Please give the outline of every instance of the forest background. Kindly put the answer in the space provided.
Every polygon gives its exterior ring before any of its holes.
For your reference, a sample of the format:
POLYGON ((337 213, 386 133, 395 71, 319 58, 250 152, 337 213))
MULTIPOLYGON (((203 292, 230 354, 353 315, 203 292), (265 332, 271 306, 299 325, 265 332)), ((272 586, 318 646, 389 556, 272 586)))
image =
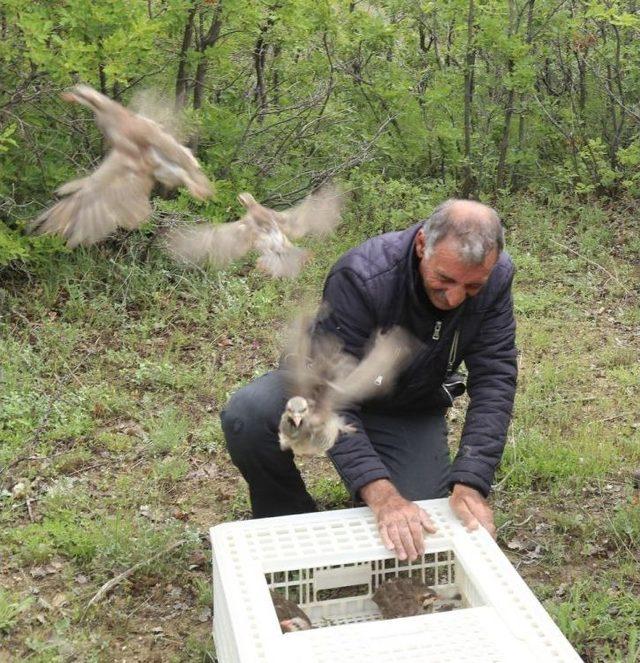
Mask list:
MULTIPOLYGON (((635 0, 446 0, 442 2, 310 0, 95 0, 36 1, 0 0, 0 575, 0 660, 115 660, 114 651, 127 660, 216 660, 210 630, 209 552, 204 541, 209 525, 248 515, 246 491, 226 454, 216 413, 235 388, 276 364, 283 328, 301 302, 317 302, 326 270, 341 252, 374 234, 408 226, 449 196, 474 197, 496 206, 505 221, 509 250, 517 265, 516 302, 521 375, 515 417, 493 495, 499 526, 498 541, 586 661, 640 661, 640 509, 627 478, 640 463, 639 387, 640 173, 640 14, 635 0), (216 199, 198 204, 184 194, 155 196, 153 218, 141 231, 117 236, 98 247, 68 251, 58 239, 26 236, 23 225, 51 201, 54 187, 97 164, 105 147, 88 111, 63 103, 58 94, 80 81, 128 104, 151 89, 173 116, 184 115, 184 136, 217 186, 216 199), (159 248, 156 230, 181 220, 224 222, 240 216, 236 193, 249 189, 261 202, 283 208, 329 179, 341 182, 349 196, 342 226, 330 241, 308 243, 315 260, 297 282, 265 280, 244 260, 225 271, 187 270, 171 263, 159 248), (138 564, 133 573, 88 607, 103 583, 138 564)), ((330 465, 319 459, 302 468, 322 508, 347 507, 347 497, 330 465)), ((454 449, 463 407, 450 414, 454 449)))

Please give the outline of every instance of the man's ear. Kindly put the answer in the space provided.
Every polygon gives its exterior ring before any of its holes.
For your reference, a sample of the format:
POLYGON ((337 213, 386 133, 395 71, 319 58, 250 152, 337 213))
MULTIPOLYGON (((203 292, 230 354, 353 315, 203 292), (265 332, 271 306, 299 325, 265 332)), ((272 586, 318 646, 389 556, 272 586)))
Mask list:
POLYGON ((418 259, 422 259, 424 255, 425 245, 425 239, 424 232, 423 228, 420 228, 416 236, 415 241, 415 249, 418 259))

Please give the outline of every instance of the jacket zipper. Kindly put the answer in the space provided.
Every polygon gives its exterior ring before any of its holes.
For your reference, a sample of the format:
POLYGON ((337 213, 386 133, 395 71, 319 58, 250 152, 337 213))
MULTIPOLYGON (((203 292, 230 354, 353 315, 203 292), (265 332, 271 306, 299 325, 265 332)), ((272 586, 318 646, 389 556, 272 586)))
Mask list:
POLYGON ((439 340, 440 338, 440 333, 443 325, 442 321, 438 320, 435 324, 433 331, 432 338, 432 340, 439 340))

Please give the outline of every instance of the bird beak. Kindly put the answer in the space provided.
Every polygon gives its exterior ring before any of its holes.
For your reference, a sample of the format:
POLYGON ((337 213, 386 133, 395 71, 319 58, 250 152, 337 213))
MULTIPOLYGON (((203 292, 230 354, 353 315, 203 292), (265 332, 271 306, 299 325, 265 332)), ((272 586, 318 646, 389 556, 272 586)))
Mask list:
POLYGON ((302 415, 298 414, 293 414, 291 418, 293 422, 295 427, 297 428, 299 427, 302 420, 302 415))

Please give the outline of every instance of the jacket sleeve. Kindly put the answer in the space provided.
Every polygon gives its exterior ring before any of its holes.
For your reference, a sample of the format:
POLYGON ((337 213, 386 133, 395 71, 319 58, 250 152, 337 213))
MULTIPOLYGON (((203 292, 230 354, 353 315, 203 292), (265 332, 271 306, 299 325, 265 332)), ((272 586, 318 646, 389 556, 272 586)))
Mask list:
MULTIPOLYGON (((363 283, 358 275, 347 269, 338 269, 330 274, 325 284, 323 302, 327 307, 326 313, 316 323, 316 332, 336 334, 343 342, 345 351, 361 359, 367 344, 376 327, 375 313, 363 283)), ((341 435, 328 454, 351 494, 355 496, 363 486, 377 479, 388 479, 390 475, 373 447, 369 438, 364 429, 359 413, 359 408, 354 406, 340 413, 346 422, 355 428, 356 432, 341 435)))
POLYGON ((465 420, 459 449, 452 467, 450 485, 457 483, 467 484, 477 489, 486 497, 489 493, 495 472, 502 456, 511 417, 516 387, 517 370, 515 338, 515 323, 511 291, 512 275, 495 304, 485 315, 479 330, 470 346, 464 353, 464 359, 468 372, 468 389, 470 401, 465 420))

